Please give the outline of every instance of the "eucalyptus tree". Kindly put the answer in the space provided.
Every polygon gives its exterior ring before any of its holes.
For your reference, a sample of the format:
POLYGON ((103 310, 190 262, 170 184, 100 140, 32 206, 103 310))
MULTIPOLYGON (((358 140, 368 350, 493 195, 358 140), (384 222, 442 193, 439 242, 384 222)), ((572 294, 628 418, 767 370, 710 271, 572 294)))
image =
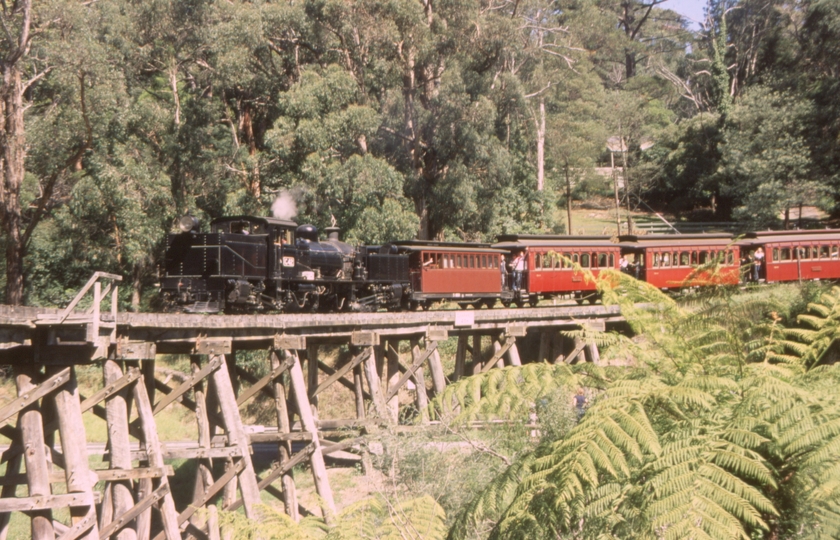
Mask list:
MULTIPOLYGON (((0 173, 3 181, 0 190, 0 218, 5 238, 5 266, 6 274, 5 303, 21 304, 24 293, 24 258, 32 233, 51 203, 58 175, 38 179, 37 195, 29 197, 22 192, 26 171, 26 132, 25 113, 32 95, 31 91, 36 84, 47 76, 54 67, 53 60, 48 54, 39 54, 32 51, 48 51, 42 45, 45 35, 66 24, 66 19, 61 16, 62 8, 70 6, 60 2, 39 4, 35 8, 30 0, 3 4, 0 17, 4 31, 0 45, 0 69, 2 76, 0 87, 0 173)), ((69 166, 76 165, 71 158, 69 166)))
POLYGON ((735 104, 724 131, 724 141, 721 148, 722 156, 719 173, 740 202, 735 215, 757 226, 768 226, 777 221, 780 215, 784 215, 784 227, 788 227, 791 207, 818 203, 825 190, 815 172, 807 135, 807 119, 812 116, 811 102, 789 93, 776 91, 763 86, 755 86, 746 91, 735 104))

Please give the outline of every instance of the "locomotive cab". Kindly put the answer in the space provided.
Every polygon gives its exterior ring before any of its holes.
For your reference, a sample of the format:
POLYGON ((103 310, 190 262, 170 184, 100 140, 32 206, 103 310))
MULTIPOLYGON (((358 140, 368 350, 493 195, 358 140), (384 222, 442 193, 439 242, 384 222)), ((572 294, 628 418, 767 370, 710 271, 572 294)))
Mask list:
POLYGON ((277 265, 278 250, 268 248, 276 243, 293 242, 296 224, 290 221, 266 217, 235 216, 216 219, 210 223, 210 233, 198 232, 195 219, 190 217, 179 220, 180 233, 168 234, 164 276, 161 280, 161 291, 165 304, 193 312, 216 312, 224 310, 227 306, 262 307, 265 302, 272 304, 279 288, 272 271, 277 265))

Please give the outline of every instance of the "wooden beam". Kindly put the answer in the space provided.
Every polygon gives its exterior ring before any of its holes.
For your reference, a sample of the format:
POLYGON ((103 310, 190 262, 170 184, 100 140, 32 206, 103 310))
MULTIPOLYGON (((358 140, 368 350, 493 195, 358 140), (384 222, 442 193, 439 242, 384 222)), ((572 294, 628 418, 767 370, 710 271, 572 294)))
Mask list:
POLYGON ((473 337, 473 344, 471 349, 472 357, 472 374, 477 374, 482 372, 481 347, 482 336, 478 333, 474 333, 472 337, 473 337))
POLYGON ((196 384, 215 371, 223 364, 222 360, 223 356, 213 356, 207 365, 197 372, 189 375, 185 381, 156 403, 153 410, 154 414, 158 413, 171 403, 188 391, 196 384))
MULTIPOLYGON (((150 467, 165 468, 164 457, 162 451, 151 402, 144 384, 135 384, 132 388, 132 392, 142 433, 142 441, 145 447, 146 459, 150 467)), ((177 521, 177 512, 175 508, 174 500, 170 492, 164 496, 158 505, 164 534, 168 540, 175 540, 181 537, 177 521)), ((164 476, 157 480, 158 487, 169 484, 168 478, 164 476)), ((142 517, 146 527, 145 517, 149 514, 148 510, 140 515, 137 520, 139 530, 142 517)))
POLYGON ((71 368, 66 367, 54 375, 48 378, 43 382, 12 401, 8 404, 0 408, 0 423, 5 422, 8 418, 34 403, 38 400, 66 384, 70 379, 70 372, 71 368))
POLYGON ((436 340, 434 342, 436 345, 433 353, 429 359, 430 370, 433 387, 435 394, 440 394, 445 390, 446 380, 436 340))
MULTIPOLYGON (((71 369, 71 379, 57 391, 54 398, 65 463, 65 472, 67 492, 72 495, 82 497, 91 496, 90 470, 87 453, 87 447, 78 388, 75 376, 71 369)), ((71 520, 71 527, 85 521, 91 509, 95 517, 94 505, 92 501, 89 508, 85 510, 84 505, 70 508, 71 520)), ((91 540, 98 539, 98 527, 94 517, 94 522, 90 528, 86 528, 80 537, 84 540, 91 540)))
MULTIPOLYGON (((132 470, 132 465, 130 443, 127 401, 127 394, 124 389, 117 392, 112 392, 106 402, 106 410, 111 469, 132 470)), ((134 506, 134 501, 131 482, 123 479, 110 482, 112 508, 107 508, 102 511, 107 517, 107 511, 114 511, 110 516, 118 518, 131 510, 134 506)), ((106 388, 124 377, 121 366, 115 361, 111 359, 106 359, 103 364, 103 375, 106 388)), ((135 540, 136 536, 133 531, 128 531, 116 540, 135 540)), ((103 519, 103 526, 107 526, 111 519, 103 519)))
MULTIPOLYGON (((286 360, 279 366, 271 370, 270 373, 251 386, 244 392, 241 393, 237 399, 237 404, 241 406, 257 393, 266 388, 273 381, 290 368, 291 362, 286 360)), ((241 369, 237 367, 237 373, 241 369)))
POLYGON ((332 492, 320 447, 320 442, 318 438, 318 430, 310 407, 302 370, 299 359, 295 353, 293 353, 295 361, 290 370, 292 385, 292 389, 304 429, 312 434, 314 448, 310 462, 317 493, 321 497, 324 517, 327 524, 333 524, 336 511, 332 492))
MULTIPOLYGON (((242 471, 244 465, 241 460, 236 462, 234 466, 227 471, 213 484, 209 487, 203 500, 199 501, 195 501, 177 516, 177 523, 178 527, 184 524, 197 510, 205 505, 214 497, 238 474, 242 471)), ((165 532, 161 532, 153 538, 155 540, 173 539, 167 539, 165 532)), ((179 533, 177 538, 181 538, 179 533)))
MULTIPOLYGON (((389 422, 394 422, 390 416, 384 399, 381 392, 380 377, 376 367, 376 355, 371 353, 363 364, 365 377, 367 380, 372 402, 377 415, 384 421, 389 422)), ((372 346, 370 348, 372 353, 372 346)))
POLYGON ((437 348, 437 342, 432 342, 432 344, 425 350, 423 354, 419 355, 413 360, 412 365, 408 368, 406 372, 400 379, 395 387, 390 389, 385 399, 388 401, 395 395, 408 379, 412 377, 417 370, 431 355, 437 348))
POLYGON ((107 384, 99 391, 87 398, 83 400, 81 405, 83 413, 88 411, 95 405, 115 394, 121 390, 139 379, 141 374, 139 369, 135 367, 129 367, 123 376, 109 384, 107 384))
POLYGON ((163 497, 169 493, 170 488, 168 484, 163 484, 124 513, 117 514, 117 519, 111 522, 100 531, 100 540, 105 540, 122 529, 138 516, 153 505, 158 503, 163 497))
MULTIPOLYGON (((44 434, 42 413, 37 400, 33 400, 27 407, 20 411, 18 418, 22 439, 26 448, 24 455, 26 474, 26 481, 29 496, 47 496, 51 494, 51 489, 49 477, 50 466, 47 461, 46 447, 44 434)), ((52 514, 50 510, 43 510, 30 513, 32 540, 54 540, 55 534, 52 522, 52 514)), ((22 366, 16 369, 16 383, 18 395, 22 396, 34 391, 38 388, 37 382, 39 378, 39 367, 33 366, 22 366)))
POLYGON ((575 348, 565 359, 566 363, 571 364, 575 362, 578 357, 583 351, 586 344, 583 340, 579 338, 575 338, 574 341, 575 348))
MULTIPOLYGON (((334 369, 324 363, 319 361, 318 365, 320 369, 324 371, 327 375, 331 375, 335 373, 334 369)), ((336 381, 349 389, 355 391, 354 384, 349 382, 346 378, 340 378, 336 381)), ((363 390, 364 399, 372 400, 372 399, 369 393, 363 390)), ((367 348, 368 350, 371 348, 367 348)))
POLYGON ((400 371, 405 371, 401 365, 399 351, 399 340, 388 340, 384 342, 383 348, 386 361, 382 363, 387 366, 386 388, 387 392, 386 404, 393 419, 399 418, 399 399, 398 395, 399 389, 400 371), (391 392, 396 388, 397 392, 391 392), (396 341, 396 348, 394 345, 394 341, 396 341))
MULTIPOLYGON (((207 385, 205 381, 201 381, 194 386, 194 395, 196 406, 195 413, 197 428, 198 447, 204 449, 209 449, 212 445, 212 429, 208 415, 207 404, 207 385)), ((214 483, 212 471, 213 467, 211 459, 206 457, 197 459, 195 474, 193 480, 193 490, 192 501, 200 501, 204 499, 208 487, 214 483)), ((200 372, 203 357, 200 355, 190 355, 190 368, 193 373, 200 372)), ((192 520, 194 525, 203 525, 204 521, 199 517, 192 520)), ((228 446, 224 441, 221 446, 228 446)))
POLYGON ((65 508, 78 508, 92 506, 96 504, 98 498, 92 492, 85 493, 80 492, 60 495, 50 495, 16 498, 0 499, 0 512, 27 512, 39 510, 65 508))
MULTIPOLYGON (((278 464, 270 469, 268 473, 258 484, 261 490, 265 489, 269 485, 276 481, 280 476, 284 475, 290 471, 296 466, 302 463, 311 456, 315 449, 314 443, 310 443, 300 451, 292 456, 286 461, 278 464)), ((241 504, 241 499, 237 501, 238 505, 229 507, 230 511, 236 510, 241 504)))
POLYGON ((227 431, 230 444, 240 448, 242 454, 241 459, 244 463, 244 468, 238 476, 240 488, 245 504, 245 513, 248 518, 255 519, 256 515, 254 506, 260 503, 259 491, 248 444, 248 439, 245 433, 228 371, 225 366, 225 359, 222 354, 217 357, 221 363, 222 368, 215 370, 212 374, 213 387, 218 398, 221 414, 224 421, 224 427, 227 431))
POLYGON ((426 388, 424 376, 424 371, 422 368, 423 358, 430 359, 433 352, 437 350, 437 342, 432 342, 423 354, 420 353, 419 344, 419 340, 413 339, 411 342, 413 362, 412 367, 412 371, 415 382, 416 400, 417 408, 421 416, 421 421, 426 424, 429 420, 428 409, 428 396, 426 392, 426 388), (419 363, 419 367, 413 368, 416 363, 419 363))
MULTIPOLYGON (((274 379, 271 389, 273 394, 277 421, 278 435, 285 437, 291 436, 291 421, 288 410, 288 405, 285 386, 280 380, 274 379)), ((298 508, 297 493, 294 478, 291 474, 285 473, 282 476, 282 498, 287 515, 296 522, 300 519, 298 508)), ((289 461, 292 454, 291 439, 285 439, 278 447, 281 465, 289 461)), ((270 367, 275 368, 281 366, 281 358, 277 350, 271 350, 269 356, 270 367)), ((283 363, 290 366, 294 361, 293 356, 284 354, 283 363)), ((311 440, 311 433, 300 433, 295 435, 307 435, 311 440)), ((258 487, 262 488, 258 482, 258 487)))
POLYGON ((511 338, 513 337, 507 339, 505 343, 501 346, 499 350, 495 351, 493 357, 486 362, 483 367, 480 373, 484 373, 495 367, 497 363, 503 356, 511 347, 515 342, 515 338, 511 338))
POLYGON ((452 378, 453 382, 460 380, 464 375, 465 371, 467 348, 468 350, 468 341, 469 337, 465 334, 458 335, 457 349, 453 376, 452 378))
MULTIPOLYGON (((362 352, 352 358, 350 362, 346 363, 335 371, 311 393, 316 396, 338 380, 343 378, 345 374, 367 359, 371 352, 371 348, 364 348, 362 352)), ((320 366, 322 363, 318 362, 320 366)))
MULTIPOLYGON (((71 527, 66 529, 57 540, 75 540, 79 538, 91 528, 96 526, 96 515, 95 506, 92 505, 88 510, 86 514, 71 527)), ((84 536, 89 537, 90 533, 89 533, 84 536)))

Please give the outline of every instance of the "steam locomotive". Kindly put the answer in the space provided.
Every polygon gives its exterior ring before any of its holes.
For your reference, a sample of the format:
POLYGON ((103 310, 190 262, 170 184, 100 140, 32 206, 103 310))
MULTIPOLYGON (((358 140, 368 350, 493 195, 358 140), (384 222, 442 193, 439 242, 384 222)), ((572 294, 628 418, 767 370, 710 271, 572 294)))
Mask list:
POLYGON ((196 219, 187 216, 179 221, 180 232, 168 235, 165 266, 161 281, 162 300, 167 308, 202 313, 270 310, 291 312, 400 310, 426 308, 439 301, 454 301, 463 308, 537 304, 541 298, 567 297, 590 302, 597 301, 596 285, 585 274, 598 275, 603 269, 627 270, 628 259, 636 277, 664 290, 709 285, 736 285, 746 280, 773 282, 804 280, 840 280, 840 230, 787 231, 748 233, 740 237, 722 234, 620 236, 616 241, 604 236, 504 235, 494 244, 415 241, 396 242, 377 246, 352 246, 340 241, 337 228, 327 228, 324 241, 315 227, 269 217, 235 216, 212 220, 209 233, 200 233, 196 219), (504 260, 523 254, 525 270, 514 283, 504 260), (760 266, 751 255, 759 250, 767 254, 760 266), (715 273, 704 269, 713 261, 717 266, 715 273))
POLYGON ((327 228, 327 240, 319 241, 317 229, 311 225, 298 225, 291 221, 269 217, 236 216, 216 219, 211 222, 209 233, 198 232, 198 220, 191 217, 179 219, 179 233, 168 234, 164 274, 160 280, 163 303, 170 308, 179 308, 189 312, 249 311, 268 310, 291 311, 360 311, 383 308, 394 309, 408 306, 411 292, 407 255, 397 253, 391 246, 355 248, 338 240, 338 228, 327 228))

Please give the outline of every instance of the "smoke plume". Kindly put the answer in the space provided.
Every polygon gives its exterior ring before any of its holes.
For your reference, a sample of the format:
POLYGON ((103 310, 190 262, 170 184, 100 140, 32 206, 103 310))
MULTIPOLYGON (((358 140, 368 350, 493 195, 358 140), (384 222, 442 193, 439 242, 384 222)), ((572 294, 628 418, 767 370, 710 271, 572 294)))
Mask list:
POLYGON ((276 218, 290 220, 297 215, 297 206, 294 194, 291 192, 283 189, 272 204, 271 209, 272 216, 276 218))

